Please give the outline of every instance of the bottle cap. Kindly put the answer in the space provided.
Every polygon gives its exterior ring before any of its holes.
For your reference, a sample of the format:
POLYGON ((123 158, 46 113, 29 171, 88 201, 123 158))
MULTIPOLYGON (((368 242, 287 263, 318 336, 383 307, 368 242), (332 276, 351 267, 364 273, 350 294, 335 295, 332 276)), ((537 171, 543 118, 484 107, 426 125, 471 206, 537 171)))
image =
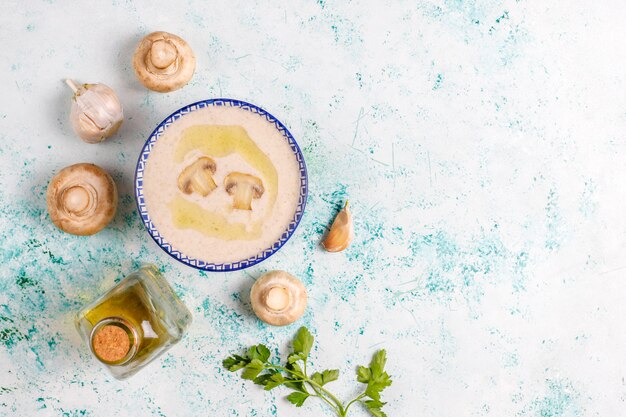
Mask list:
POLYGON ((108 318, 102 320, 96 324, 92 331, 90 342, 92 351, 99 360, 105 363, 113 365, 119 365, 126 362, 131 359, 136 350, 136 342, 137 338, 130 324, 124 320, 119 318, 108 318))

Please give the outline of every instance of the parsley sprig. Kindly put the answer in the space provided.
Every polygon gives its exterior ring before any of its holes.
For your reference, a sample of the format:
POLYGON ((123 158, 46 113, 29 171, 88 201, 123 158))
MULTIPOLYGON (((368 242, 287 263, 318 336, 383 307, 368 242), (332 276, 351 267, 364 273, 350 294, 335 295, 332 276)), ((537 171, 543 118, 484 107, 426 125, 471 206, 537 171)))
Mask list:
POLYGON ((386 350, 380 350, 375 353, 370 363, 369 367, 359 366, 357 370, 357 381, 365 385, 364 391, 355 398, 344 405, 336 396, 326 389, 327 384, 338 379, 340 370, 330 369, 310 374, 307 365, 310 352, 314 342, 314 338, 306 327, 300 327, 292 343, 293 350, 288 356, 286 364, 282 365, 276 364, 270 361, 271 354, 267 347, 262 344, 251 346, 244 355, 231 355, 223 361, 223 365, 227 370, 234 372, 242 369, 241 377, 262 386, 268 391, 280 386, 285 386, 293 391, 287 396, 287 400, 297 407, 301 407, 309 397, 318 397, 329 405, 339 417, 345 417, 353 404, 360 403, 367 408, 373 417, 387 417, 382 408, 386 403, 381 401, 381 392, 392 383, 390 377, 384 369, 386 362, 386 350))

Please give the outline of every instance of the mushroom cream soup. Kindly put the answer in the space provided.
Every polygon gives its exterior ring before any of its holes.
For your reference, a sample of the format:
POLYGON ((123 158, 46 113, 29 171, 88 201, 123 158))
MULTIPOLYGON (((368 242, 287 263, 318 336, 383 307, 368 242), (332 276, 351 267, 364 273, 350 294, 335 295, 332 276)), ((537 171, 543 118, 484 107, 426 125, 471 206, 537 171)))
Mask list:
POLYGON ((289 144, 273 124, 258 115, 237 107, 223 106, 209 106, 184 115, 169 126, 155 143, 146 164, 143 181, 144 201, 151 220, 165 240, 175 249, 190 257, 210 263, 228 263, 247 259, 272 246, 286 230, 293 218, 298 204, 300 188, 300 172, 297 160, 289 144))

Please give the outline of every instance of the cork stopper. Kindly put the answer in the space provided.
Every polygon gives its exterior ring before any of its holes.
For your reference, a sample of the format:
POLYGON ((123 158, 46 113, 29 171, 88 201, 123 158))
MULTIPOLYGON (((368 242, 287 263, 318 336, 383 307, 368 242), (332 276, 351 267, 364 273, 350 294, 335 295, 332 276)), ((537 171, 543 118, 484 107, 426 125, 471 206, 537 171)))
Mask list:
POLYGON ((101 327, 93 334, 92 341, 92 346, 94 354, 101 360, 110 363, 118 362, 124 359, 128 354, 131 348, 131 336, 125 329, 118 325, 114 324, 108 324, 101 327))

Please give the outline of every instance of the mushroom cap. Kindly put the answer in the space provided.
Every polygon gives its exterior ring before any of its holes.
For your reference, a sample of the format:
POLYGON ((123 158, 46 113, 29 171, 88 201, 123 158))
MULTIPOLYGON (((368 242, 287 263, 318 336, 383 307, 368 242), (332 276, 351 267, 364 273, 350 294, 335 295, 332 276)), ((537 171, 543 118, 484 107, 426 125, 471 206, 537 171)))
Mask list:
POLYGON ((136 74, 141 83, 149 89, 159 92, 168 92, 176 90, 187 84, 193 75, 196 63, 194 53, 186 41, 175 35, 167 32, 159 31, 145 36, 138 45, 133 57, 133 65, 136 74))
POLYGON ((117 188, 111 176, 101 168, 93 164, 85 163, 80 163, 64 168, 51 179, 47 191, 47 205, 51 220, 60 229, 68 233, 79 235, 91 235, 96 233, 106 226, 113 218, 116 211, 118 200, 117 188))
POLYGON ((235 190, 239 183, 243 183, 244 182, 251 185, 253 190, 253 198, 258 199, 262 196, 265 190, 262 181, 257 177, 252 175, 239 172, 232 172, 225 177, 224 182, 225 187, 228 194, 231 195, 235 192, 235 190))
POLYGON ((306 308, 307 302, 307 295, 306 290, 302 282, 290 274, 284 271, 276 270, 267 273, 260 277, 252 287, 250 296, 253 310, 259 319, 271 325, 280 326, 291 324, 302 316, 306 308))

